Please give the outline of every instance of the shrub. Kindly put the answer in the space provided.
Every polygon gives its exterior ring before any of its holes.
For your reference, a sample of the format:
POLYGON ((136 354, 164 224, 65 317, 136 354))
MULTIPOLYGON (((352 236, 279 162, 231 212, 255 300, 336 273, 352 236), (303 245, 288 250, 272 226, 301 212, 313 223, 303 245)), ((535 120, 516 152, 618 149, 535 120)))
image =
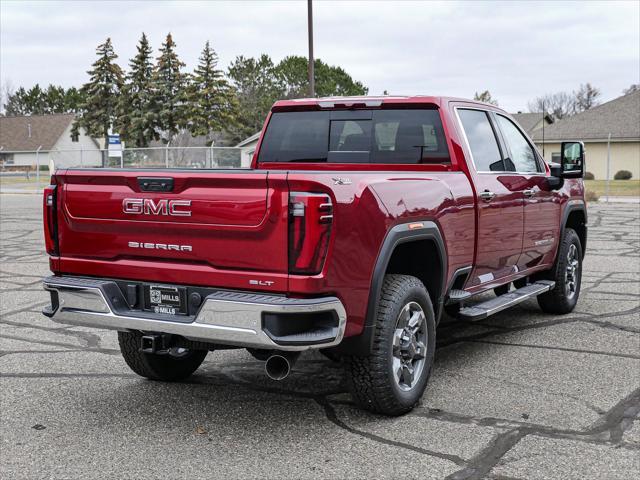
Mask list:
POLYGON ((587 171, 584 175, 584 180, 594 180, 595 178, 593 173, 587 171))
POLYGON ((591 190, 587 190, 585 193, 585 199, 590 202, 597 202, 599 198, 599 197, 595 191, 591 190))
POLYGON ((630 171, 626 170, 621 170, 617 172, 616 172, 614 176, 614 180, 628 180, 632 178, 632 174, 630 171))

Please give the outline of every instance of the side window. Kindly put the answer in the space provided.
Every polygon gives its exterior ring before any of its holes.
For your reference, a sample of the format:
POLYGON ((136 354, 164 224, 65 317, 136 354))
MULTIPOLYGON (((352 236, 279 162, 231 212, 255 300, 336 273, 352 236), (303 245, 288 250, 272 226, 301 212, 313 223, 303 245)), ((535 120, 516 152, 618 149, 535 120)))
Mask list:
POLYGON ((501 115, 496 115, 497 121, 506 143, 510 152, 510 159, 516 172, 536 172, 541 171, 538 164, 533 148, 512 121, 501 115))
POLYGON ((477 110, 458 109, 458 113, 467 138, 475 166, 477 171, 481 172, 496 171, 504 171, 504 167, 495 134, 492 127, 486 112, 477 110))

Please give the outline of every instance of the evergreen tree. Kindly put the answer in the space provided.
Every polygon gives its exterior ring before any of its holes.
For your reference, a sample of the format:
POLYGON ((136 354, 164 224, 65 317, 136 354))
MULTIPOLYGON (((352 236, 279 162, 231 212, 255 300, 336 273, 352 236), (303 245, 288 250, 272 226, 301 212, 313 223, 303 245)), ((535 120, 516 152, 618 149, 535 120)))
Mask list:
POLYGON ((189 107, 189 129, 193 136, 206 136, 208 144, 212 139, 212 133, 232 129, 235 120, 234 116, 237 105, 237 101, 233 91, 226 80, 222 71, 216 68, 218 61, 216 53, 210 46, 209 40, 207 41, 200 57, 198 65, 194 71, 191 84, 188 91, 189 107))
POLYGON ((158 107, 154 115, 154 124, 157 134, 164 142, 170 142, 174 136, 187 126, 187 120, 188 110, 186 90, 188 83, 188 78, 181 70, 185 65, 178 57, 175 51, 176 45, 169 32, 160 50, 160 55, 157 60, 152 79, 153 85, 153 100, 158 107))
POLYGON ((72 130, 72 136, 77 135, 79 127, 83 127, 91 137, 104 137, 104 148, 107 148, 109 128, 114 124, 117 117, 118 99, 123 83, 123 74, 121 68, 114 62, 117 58, 112 46, 111 39, 107 38, 105 42, 97 47, 96 52, 99 58, 93 65, 91 70, 87 72, 90 76, 89 82, 82 86, 81 91, 85 98, 81 106, 81 114, 77 117, 72 130))
POLYGON ((137 147, 147 147, 150 141, 157 137, 154 128, 154 106, 152 86, 153 65, 152 60, 152 49, 144 32, 137 46, 137 54, 129 62, 130 70, 126 77, 126 82, 122 90, 119 103, 117 128, 123 140, 137 147))
POLYGON ((15 92, 9 94, 4 105, 5 115, 10 116, 18 116, 25 115, 29 114, 27 102, 27 92, 24 87, 19 87, 15 92))
POLYGON ((43 97, 43 113, 46 114, 65 113, 65 90, 63 87, 50 84, 42 93, 43 97))
POLYGON ((74 87, 69 87, 71 88, 67 89, 64 95, 64 111, 61 113, 76 113, 80 111, 81 106, 84 101, 84 96, 81 91, 74 87))
POLYGON ((4 106, 6 115, 32 115, 55 114, 74 113, 78 111, 82 100, 82 96, 76 88, 72 87, 67 90, 60 86, 50 85, 44 90, 37 84, 35 86, 27 90, 23 87, 18 88, 15 92, 9 94, 4 106))

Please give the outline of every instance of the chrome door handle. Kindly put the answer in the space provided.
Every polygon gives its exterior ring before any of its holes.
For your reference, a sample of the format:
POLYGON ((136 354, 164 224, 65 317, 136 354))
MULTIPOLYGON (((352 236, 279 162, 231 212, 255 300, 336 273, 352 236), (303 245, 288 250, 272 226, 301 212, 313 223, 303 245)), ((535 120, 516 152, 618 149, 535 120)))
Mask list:
POLYGON ((485 190, 479 194, 480 198, 485 201, 491 201, 496 195, 496 194, 488 190, 485 190))
POLYGON ((524 196, 526 197, 530 197, 534 196, 535 192, 535 190, 533 189, 527 189, 523 191, 524 196))

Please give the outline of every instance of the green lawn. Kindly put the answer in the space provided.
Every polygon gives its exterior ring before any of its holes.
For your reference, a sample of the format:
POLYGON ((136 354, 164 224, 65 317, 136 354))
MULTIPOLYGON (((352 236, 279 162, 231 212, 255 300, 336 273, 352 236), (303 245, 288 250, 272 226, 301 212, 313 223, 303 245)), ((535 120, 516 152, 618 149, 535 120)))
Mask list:
MULTIPOLYGON (((0 184, 9 186, 10 185, 22 184, 27 185, 32 185, 35 187, 37 183, 36 174, 33 172, 28 180, 25 175, 19 176, 9 176, 11 177, 0 176, 0 184)), ((50 180, 50 176, 48 172, 41 172, 40 177, 40 184, 48 184, 50 180)))
MULTIPOLYGON (((640 196, 640 180, 634 179, 628 180, 611 180, 609 194, 612 196, 640 196)), ((606 180, 585 180, 585 190, 595 192, 598 196, 602 196, 606 194, 606 180)))

